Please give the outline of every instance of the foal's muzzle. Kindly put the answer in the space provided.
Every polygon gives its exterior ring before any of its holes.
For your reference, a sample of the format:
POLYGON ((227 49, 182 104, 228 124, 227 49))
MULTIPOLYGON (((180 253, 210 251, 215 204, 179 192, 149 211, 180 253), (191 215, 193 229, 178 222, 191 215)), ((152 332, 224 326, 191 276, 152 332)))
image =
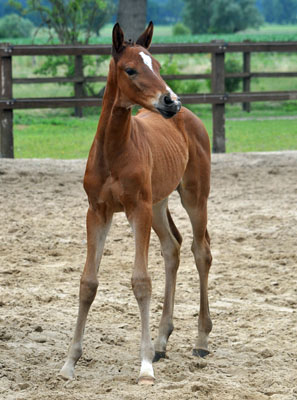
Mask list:
POLYGON ((161 96, 157 105, 156 108, 164 118, 168 119, 172 117, 180 111, 181 107, 181 102, 179 97, 177 97, 175 101, 172 99, 169 93, 161 96))

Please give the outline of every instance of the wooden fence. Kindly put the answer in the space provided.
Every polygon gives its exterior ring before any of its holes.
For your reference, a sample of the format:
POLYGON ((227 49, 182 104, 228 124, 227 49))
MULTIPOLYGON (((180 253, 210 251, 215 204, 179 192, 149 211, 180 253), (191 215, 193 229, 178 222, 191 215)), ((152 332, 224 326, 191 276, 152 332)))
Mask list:
MULTIPOLYGON (((106 82, 106 76, 83 76, 83 55, 111 55, 111 45, 79 45, 75 46, 63 45, 11 45, 7 43, 0 43, 0 117, 1 121, 0 128, 0 157, 6 157, 13 158, 13 109, 46 108, 55 108, 74 107, 78 116, 82 115, 82 107, 98 106, 102 105, 102 99, 91 97, 83 97, 83 86, 85 82, 106 82), (70 55, 75 56, 75 71, 73 77, 29 78, 13 78, 12 73, 12 58, 18 56, 40 56, 43 55, 70 55), (13 84, 62 83, 65 82, 73 82, 75 97, 35 98, 22 98, 14 99, 13 94, 13 84)), ((199 94, 180 94, 181 99, 184 104, 211 104, 213 116, 213 152, 225 152, 225 104, 238 102, 243 103, 244 110, 249 111, 250 102, 261 101, 297 100, 297 91, 259 92, 250 92, 250 82, 253 77, 297 77, 297 72, 274 72, 256 73, 251 71, 251 52, 282 52, 293 53, 297 52, 297 42, 256 42, 227 43, 223 41, 214 41, 210 43, 194 44, 156 44, 151 47, 151 54, 188 54, 211 53, 211 74, 196 74, 162 75, 166 79, 211 79, 211 93, 199 94), (225 54, 230 52, 240 52, 243 56, 243 71, 238 73, 225 74, 225 54), (225 81, 227 77, 241 78, 243 82, 243 93, 225 93, 225 81)))

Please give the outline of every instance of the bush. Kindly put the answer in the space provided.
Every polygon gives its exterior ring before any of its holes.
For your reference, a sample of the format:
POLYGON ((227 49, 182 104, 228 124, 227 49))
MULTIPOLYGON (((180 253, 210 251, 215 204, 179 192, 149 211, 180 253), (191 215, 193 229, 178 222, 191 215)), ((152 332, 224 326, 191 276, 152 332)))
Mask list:
MULTIPOLYGON (((228 58, 225 62, 225 73, 231 73, 242 72, 242 68, 240 62, 238 61, 234 58, 228 58)), ((225 92, 230 93, 234 92, 239 89, 242 79, 240 78, 226 78, 225 81, 225 92)), ((210 91, 211 89, 211 80, 207 80, 207 85, 209 89, 210 91)), ((207 72, 210 73, 210 71, 207 72)))
POLYGON ((22 17, 16 14, 10 14, 0 19, 0 38, 21 38, 30 37, 34 26, 30 20, 22 17))
MULTIPOLYGON (((199 93, 200 83, 196 80, 166 80, 166 82, 171 89, 177 94, 194 93, 199 93)), ((168 56, 161 64, 161 75, 177 75, 181 73, 182 67, 172 56, 168 56)))
MULTIPOLYGON (((242 79, 240 78, 228 78, 226 79, 225 80, 225 89, 227 93, 231 93, 234 92, 239 89, 242 79)), ((229 58, 225 63, 225 69, 226 73, 232 73, 241 72, 241 66, 239 62, 235 59, 229 58)))
POLYGON ((182 35, 186 35, 190 34, 190 29, 183 24, 181 23, 177 23, 177 24, 173 26, 173 35, 175 36, 182 35))
POLYGON ((184 0, 185 6, 183 20, 187 26, 189 26, 193 34, 210 33, 234 33, 245 29, 248 27, 258 27, 263 23, 263 19, 260 14, 256 6, 255 0, 214 0, 210 1, 206 0, 184 0))

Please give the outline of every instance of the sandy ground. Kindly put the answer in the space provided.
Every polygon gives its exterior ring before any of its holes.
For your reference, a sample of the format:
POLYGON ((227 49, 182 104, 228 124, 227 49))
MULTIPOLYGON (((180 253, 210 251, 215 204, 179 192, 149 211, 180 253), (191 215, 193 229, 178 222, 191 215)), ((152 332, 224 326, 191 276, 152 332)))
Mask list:
MULTIPOLYGON (((212 168, 212 187, 209 205, 209 229, 212 240, 213 264, 210 275, 210 307, 214 326, 210 338, 210 354, 204 363, 191 354, 196 334, 199 283, 190 248, 191 238, 190 224, 179 202, 177 194, 173 194, 170 205, 174 219, 184 238, 177 288, 175 314, 175 329, 168 346, 168 358, 155 364, 156 383, 154 387, 140 387, 135 384, 139 369, 139 350, 140 328, 138 308, 131 289, 130 279, 133 256, 133 238, 124 216, 120 214, 116 215, 108 238, 100 271, 99 291, 89 316, 85 337, 84 354, 76 369, 77 379, 69 383, 58 380, 57 374, 64 361, 77 313, 79 279, 86 253, 85 224, 87 201, 82 185, 85 161, 25 160, 0 160, 0 280, 0 399, 60 400, 87 399, 139 399, 143 400, 170 399, 211 399, 290 400, 297 399, 297 290, 296 249, 297 227, 297 152, 282 153, 213 155, 212 168)), ((150 253, 150 268, 153 284, 151 328, 155 338, 160 317, 164 283, 164 270, 158 239, 152 234, 150 253)))

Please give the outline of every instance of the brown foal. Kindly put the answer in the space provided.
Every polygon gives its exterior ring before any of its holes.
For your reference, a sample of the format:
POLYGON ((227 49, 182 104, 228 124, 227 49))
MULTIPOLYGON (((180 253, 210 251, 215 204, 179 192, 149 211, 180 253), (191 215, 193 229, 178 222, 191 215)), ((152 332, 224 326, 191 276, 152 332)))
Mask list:
POLYGON ((70 346, 67 359, 60 373, 65 379, 74 379, 74 366, 82 354, 82 342, 88 312, 95 297, 98 285, 97 275, 106 237, 111 224, 113 213, 124 211, 135 236, 135 257, 132 278, 132 288, 140 309, 141 323, 141 366, 138 380, 139 384, 153 384, 155 380, 152 363, 165 356, 167 341, 173 330, 173 314, 176 279, 182 238, 175 225, 168 209, 168 196, 177 188, 182 203, 188 214, 193 228, 193 241, 192 248, 200 279, 200 311, 198 321, 198 335, 193 354, 199 356, 208 355, 208 337, 212 327, 208 303, 208 275, 211 264, 210 240, 207 230, 207 202, 210 186, 210 148, 208 135, 202 122, 191 112, 181 106, 180 100, 159 75, 160 64, 148 53, 153 33, 153 24, 151 23, 135 43, 126 42, 119 24, 114 25, 112 55, 101 115, 97 131, 88 158, 84 180, 84 186, 89 202, 87 217, 87 258, 80 282, 79 311, 73 340, 70 346), (152 343, 149 325, 149 315, 151 292, 151 281, 148 271, 148 250, 152 226, 159 238, 165 263, 166 279, 163 310, 157 339, 152 343), (132 116, 131 109, 136 103, 144 108, 136 116, 132 116))

